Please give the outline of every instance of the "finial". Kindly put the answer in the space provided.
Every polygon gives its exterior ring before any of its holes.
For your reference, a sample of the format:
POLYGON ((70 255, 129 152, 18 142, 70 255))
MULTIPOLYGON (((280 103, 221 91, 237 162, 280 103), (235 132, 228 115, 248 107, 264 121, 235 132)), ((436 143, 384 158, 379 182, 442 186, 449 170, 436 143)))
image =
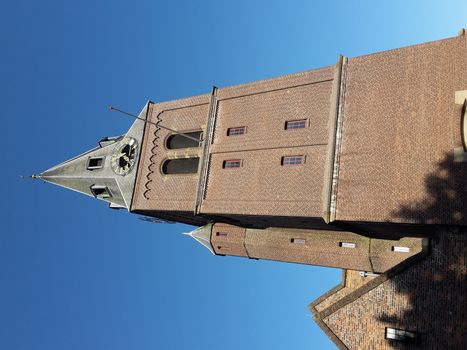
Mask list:
POLYGON ((28 176, 20 175, 18 176, 23 179, 30 178, 34 179, 38 178, 41 179, 42 177, 42 175, 38 174, 33 174, 28 176))

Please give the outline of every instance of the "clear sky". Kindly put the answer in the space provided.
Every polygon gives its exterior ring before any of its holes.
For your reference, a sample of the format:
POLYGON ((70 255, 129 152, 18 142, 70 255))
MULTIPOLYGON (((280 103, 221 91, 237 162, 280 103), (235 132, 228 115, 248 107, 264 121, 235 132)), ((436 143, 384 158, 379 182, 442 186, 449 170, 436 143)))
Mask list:
POLYGON ((452 36, 467 25, 466 1, 341 1, 24 1, 2 2, 0 13, 0 93, 2 129, 1 146, 2 150, 0 260, 0 349, 89 349, 331 349, 335 348, 313 321, 306 305, 339 282, 341 270, 229 257, 216 257, 191 239, 178 233, 189 230, 189 226, 151 224, 125 212, 109 210, 104 203, 39 181, 18 179, 18 175, 41 171, 94 146, 100 138, 124 133, 133 122, 106 110, 109 104, 137 113, 149 98, 157 102, 209 92, 212 85, 222 87, 335 64, 340 53, 350 57, 452 36))

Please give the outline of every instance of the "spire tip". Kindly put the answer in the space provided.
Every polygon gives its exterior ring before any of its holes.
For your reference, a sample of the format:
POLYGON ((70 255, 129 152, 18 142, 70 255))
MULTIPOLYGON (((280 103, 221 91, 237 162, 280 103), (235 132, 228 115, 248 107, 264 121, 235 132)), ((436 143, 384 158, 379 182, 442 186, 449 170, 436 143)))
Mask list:
POLYGON ((33 174, 28 176, 20 175, 19 174, 19 178, 23 179, 30 178, 34 179, 38 178, 42 178, 42 175, 38 174, 33 174))

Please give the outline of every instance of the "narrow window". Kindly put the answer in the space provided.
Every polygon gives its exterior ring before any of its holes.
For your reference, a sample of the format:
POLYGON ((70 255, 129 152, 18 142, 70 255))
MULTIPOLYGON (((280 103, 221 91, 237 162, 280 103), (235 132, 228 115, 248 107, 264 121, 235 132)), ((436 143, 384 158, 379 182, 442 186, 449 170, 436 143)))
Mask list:
POLYGON ((397 329, 386 327, 385 330, 385 339, 389 339, 404 342, 414 342, 416 339, 416 334, 413 332, 397 329))
POLYGON ((300 129, 305 128, 307 123, 307 119, 301 119, 299 120, 294 120, 286 121, 285 124, 285 128, 286 130, 295 129, 300 129))
POLYGON ((348 248, 356 248, 356 244, 355 243, 347 242, 339 242, 339 247, 348 248))
POLYGON ((410 248, 409 247, 397 246, 393 246, 392 249, 392 251, 397 252, 405 253, 409 253, 410 252, 410 248))
POLYGON ((217 231, 216 236, 224 236, 224 237, 228 235, 228 233, 226 232, 218 232, 217 231))
POLYGON ((193 132, 187 132, 183 134, 189 136, 198 140, 196 141, 179 134, 175 134, 171 135, 167 138, 166 145, 166 149, 178 149, 189 148, 200 147, 202 136, 202 131, 197 131, 193 132))
POLYGON ((162 168, 162 173, 166 175, 171 174, 192 174, 197 173, 198 169, 199 157, 194 157, 192 158, 168 159, 163 163, 162 168))
POLYGON ((94 185, 93 184, 90 188, 90 189, 92 193, 96 198, 100 198, 103 199, 112 197, 112 196, 109 190, 106 186, 94 185))
POLYGON ((303 155, 298 155, 294 156, 283 156, 281 161, 281 165, 285 166, 296 165, 304 164, 305 162, 305 156, 303 155))
POLYGON ((242 126, 244 127, 237 127, 229 128, 227 131, 227 136, 235 136, 244 135, 246 132, 246 127, 242 126))
POLYGON ((306 242, 306 240, 301 238, 292 238, 291 241, 291 243, 300 244, 305 244, 306 242))
POLYGON ((242 164, 242 161, 238 159, 234 160, 225 160, 223 163, 223 168, 240 168, 242 164))
POLYGON ((105 157, 89 157, 87 165, 87 169, 92 171, 93 170, 102 168, 104 164, 104 161, 105 157))

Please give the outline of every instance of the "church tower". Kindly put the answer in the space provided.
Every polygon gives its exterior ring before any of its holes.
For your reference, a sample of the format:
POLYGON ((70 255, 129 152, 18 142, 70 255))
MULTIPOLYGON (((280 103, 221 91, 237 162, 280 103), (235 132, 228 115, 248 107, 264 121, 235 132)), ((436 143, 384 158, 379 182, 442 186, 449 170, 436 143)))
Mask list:
POLYGON ((316 322, 340 349, 394 349, 396 342, 410 343, 409 347, 423 349, 465 348, 465 314, 459 306, 465 299, 465 257, 467 238, 467 37, 464 29, 458 37, 352 58, 341 57, 336 65, 226 88, 214 88, 207 94, 161 103, 148 102, 126 135, 103 138, 95 148, 33 177, 106 201, 111 208, 123 209, 146 216, 198 226, 187 234, 215 255, 263 259, 344 268, 342 283, 310 304, 316 322))
POLYGON ((467 226, 466 178, 448 178, 447 185, 458 200, 444 200, 431 207, 428 180, 437 170, 453 174, 463 171, 466 165, 465 122, 467 90, 467 41, 463 31, 458 37, 350 59, 341 57, 336 65, 226 88, 213 88, 210 93, 162 103, 148 102, 126 135, 101 140, 98 147, 35 176, 49 182, 107 201, 112 208, 124 208, 134 213, 199 226, 190 235, 217 255, 229 255, 337 267, 374 273, 382 273, 410 257, 427 251, 427 238, 437 225, 467 226))

